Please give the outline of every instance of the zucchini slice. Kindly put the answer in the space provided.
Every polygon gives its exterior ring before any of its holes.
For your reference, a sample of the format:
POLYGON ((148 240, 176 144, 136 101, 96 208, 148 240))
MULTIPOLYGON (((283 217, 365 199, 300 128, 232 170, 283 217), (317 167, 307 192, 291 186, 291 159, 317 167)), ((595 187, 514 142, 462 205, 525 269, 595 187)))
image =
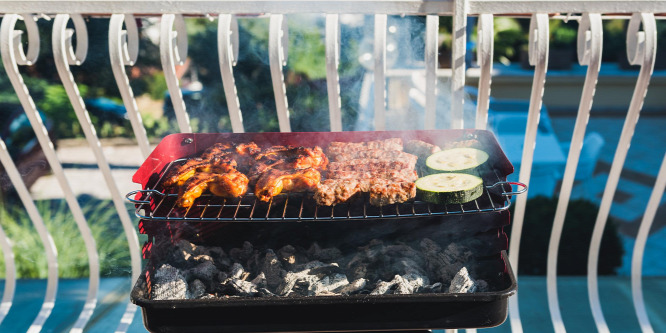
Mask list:
POLYGON ((470 174, 458 173, 438 173, 419 178, 415 183, 418 191, 422 200, 428 202, 438 204, 456 204, 465 203, 476 199, 482 195, 483 191, 483 180, 479 177, 470 174))
POLYGON ((458 173, 479 174, 480 172, 480 168, 487 162, 489 155, 484 151, 474 148, 464 147, 466 148, 457 148, 447 149, 430 155, 426 160, 426 165, 431 173, 454 172, 458 173))

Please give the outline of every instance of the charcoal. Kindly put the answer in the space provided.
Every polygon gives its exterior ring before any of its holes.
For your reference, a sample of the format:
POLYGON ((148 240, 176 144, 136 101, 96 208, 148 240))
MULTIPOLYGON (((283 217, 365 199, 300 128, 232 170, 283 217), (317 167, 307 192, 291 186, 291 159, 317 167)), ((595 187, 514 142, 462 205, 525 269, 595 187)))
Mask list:
POLYGON ((225 252, 222 248, 217 246, 213 246, 208 248, 207 254, 216 259, 220 260, 224 258, 227 258, 227 256, 225 252))
POLYGON ((238 263, 234 263, 231 268, 230 274, 230 278, 237 279, 242 279, 242 277, 245 273, 245 271, 242 265, 238 263))
POLYGON ((420 293, 440 293, 442 289, 442 283, 438 282, 431 285, 427 285, 421 288, 420 293))
POLYGON ((476 280, 476 287, 477 285, 476 291, 479 292, 485 292, 489 291, 489 286, 487 281, 483 280, 476 280))
POLYGON ((195 299, 200 298, 204 295, 206 291, 206 287, 203 282, 197 279, 196 279, 189 284, 188 296, 187 299, 195 299))
POLYGON ((188 286, 186 280, 178 269, 164 263, 156 272, 154 278, 155 278, 152 290, 152 299, 157 300, 182 299, 187 298, 188 286))
POLYGON ((360 278, 361 279, 357 279, 346 285, 339 290, 339 293, 345 295, 353 294, 361 290, 366 286, 367 282, 367 280, 360 278))
POLYGON ((227 284, 231 286, 236 292, 236 295, 243 296, 254 296, 258 291, 256 285, 251 282, 238 279, 232 278, 227 281, 227 284))
POLYGON ((337 273, 330 276, 327 276, 311 285, 308 291, 308 296, 334 295, 341 289, 350 283, 349 282, 344 274, 337 273))
POLYGON ((469 275, 468 271, 466 267, 462 267, 457 273, 453 279, 449 288, 449 293, 471 293, 475 292, 477 287, 475 282, 469 275))
POLYGON ((311 259, 322 261, 329 262, 335 261, 342 257, 342 254, 340 250, 334 247, 322 249, 319 244, 315 242, 307 251, 308 257, 311 259))
POLYGON ((415 261, 408 257, 406 258, 402 258, 394 262, 391 268, 394 272, 402 274, 413 274, 421 276, 427 280, 427 274, 422 265, 420 265, 415 261))
POLYGON ((309 273, 311 275, 316 275, 322 278, 324 277, 322 276, 327 276, 335 274, 343 274, 345 273, 343 269, 339 267, 336 263, 330 263, 332 264, 327 264, 323 266, 312 268, 309 273))
POLYGON ((435 242, 425 237, 420 244, 422 250, 425 256, 426 266, 431 277, 435 280, 440 280, 444 283, 449 283, 460 269, 469 261, 472 255, 471 252, 460 246, 454 243, 449 244, 446 249, 442 250, 435 242))
POLYGON ((227 273, 222 271, 221 270, 218 274, 217 279, 219 281, 224 281, 228 279, 229 277, 227 273))
POLYGON ((273 297, 277 296, 277 295, 273 293, 269 290, 265 288, 259 288, 258 291, 258 295, 264 297, 273 297))
POLYGON ((242 248, 232 248, 229 252, 229 257, 236 262, 245 262, 253 255, 254 251, 253 245, 249 242, 245 241, 242 246, 242 248))
POLYGON ((384 248, 384 255, 395 257, 407 258, 415 262, 417 267, 421 267, 425 265, 425 260, 420 252, 407 245, 403 244, 397 244, 393 245, 389 245, 384 248))
POLYGON ((269 249, 266 253, 262 264, 261 265, 261 271, 265 274, 266 282, 267 286, 271 289, 278 287, 282 281, 286 273, 276 255, 273 251, 269 249))
POLYGON ((319 280, 316 276, 307 274, 309 270, 306 270, 295 273, 289 271, 284 278, 282 283, 277 287, 276 294, 281 296, 285 296, 289 295, 292 291, 298 284, 304 292, 299 292, 302 294, 307 294, 309 287, 315 283, 319 280))
POLYGON ((393 281, 390 282, 394 284, 394 294, 413 294, 415 289, 415 287, 411 282, 411 281, 404 278, 402 276, 396 275, 393 281))
POLYGON ((199 279, 206 283, 212 282, 213 278, 219 275, 219 271, 212 261, 206 261, 193 268, 188 271, 188 279, 199 279))
POLYGON ((368 269, 368 265, 365 263, 359 263, 350 268, 349 272, 352 278, 352 279, 356 280, 361 279, 365 280, 366 275, 367 277, 368 269))
POLYGON ((286 266, 295 265, 296 263, 296 254, 297 250, 292 246, 291 245, 287 245, 283 247, 282 247, 277 253, 279 259, 284 263, 289 264, 286 266))
POLYGON ((327 265, 318 261, 312 261, 300 266, 301 271, 295 272, 287 272, 282 281, 279 285, 276 291, 276 294, 283 296, 289 295, 297 284, 297 283, 304 287, 306 287, 305 292, 307 295, 310 286, 320 280, 316 275, 310 275, 310 271, 315 268, 326 266, 327 265))
POLYGON ((395 292, 397 294, 412 294, 419 291, 425 285, 429 284, 429 279, 425 274, 421 274, 416 272, 412 272, 401 276, 401 280, 398 285, 395 292))
POLYGON ((267 286, 265 274, 262 272, 259 274, 253 279, 250 282, 257 286, 257 287, 264 288, 267 286))
POLYGON ((390 294, 391 290, 391 288, 393 288, 396 283, 396 279, 401 279, 399 275, 396 275, 394 279, 394 280, 387 282, 380 280, 370 294, 373 295, 379 295, 390 294))

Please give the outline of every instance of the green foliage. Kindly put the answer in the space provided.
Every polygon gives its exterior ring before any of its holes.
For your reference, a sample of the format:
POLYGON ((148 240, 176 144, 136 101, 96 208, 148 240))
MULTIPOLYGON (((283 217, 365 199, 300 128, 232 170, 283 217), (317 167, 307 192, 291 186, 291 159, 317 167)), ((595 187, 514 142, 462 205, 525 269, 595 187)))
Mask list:
POLYGON ((290 51, 288 59, 288 65, 294 73, 303 75, 311 80, 326 79, 325 46, 321 32, 315 29, 302 23, 298 23, 289 26, 289 33, 290 51))
MULTIPOLYGON (((43 98, 37 101, 37 108, 45 113, 45 114, 53 123, 54 129, 60 138, 68 138, 82 135, 82 131, 75 113, 63 85, 47 85, 44 91, 43 98)), ((78 85, 82 96, 85 96, 88 89, 86 85, 78 85)))
POLYGON ((577 31, 577 25, 573 22, 565 23, 560 20, 550 20, 550 47, 554 49, 576 49, 577 31))
MULTIPOLYGON (((527 201, 526 209, 520 247, 519 266, 519 274, 534 275, 546 275, 546 260, 550 236, 552 229, 558 198, 537 197, 527 201)), ((588 200, 573 200, 569 203, 564 225, 558 255, 558 275, 585 275, 587 271, 587 257, 591 237, 599 208, 588 200)), ((618 233, 617 222, 610 217, 603 234, 599 257, 598 274, 603 275, 612 275, 621 264, 623 249, 618 233)))
POLYGON ((494 60, 504 64, 508 64, 515 61, 519 61, 521 48, 528 42, 528 34, 516 19, 505 17, 496 17, 494 20, 494 60))
POLYGON ((147 133, 147 136, 153 138, 160 138, 165 136, 170 133, 172 126, 169 121, 166 117, 162 117, 156 118, 149 114, 142 115, 143 123, 147 133))
MULTIPOLYGON (((88 258, 84 243, 70 211, 64 200, 37 202, 37 206, 46 226, 54 240, 58 255, 58 268, 59 276, 63 278, 80 278, 89 276, 88 258)), ((91 202, 82 206, 97 246, 97 250, 99 255, 100 275, 104 277, 126 275, 130 270, 130 259, 127 241, 111 201, 91 202)), ((11 203, 4 206, 0 211, 0 222, 8 238, 12 240, 18 278, 47 278, 47 263, 43 244, 30 219, 21 205, 11 203)), ((3 267, 0 271, 0 278, 4 278, 4 257, 0 257, 0 263, 3 267)))

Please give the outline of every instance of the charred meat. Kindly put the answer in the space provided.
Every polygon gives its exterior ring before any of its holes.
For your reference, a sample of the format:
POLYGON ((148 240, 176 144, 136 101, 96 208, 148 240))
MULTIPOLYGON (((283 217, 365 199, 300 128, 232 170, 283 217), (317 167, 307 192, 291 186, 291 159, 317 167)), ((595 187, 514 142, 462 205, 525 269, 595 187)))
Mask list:
POLYGON ((289 192, 310 191, 315 190, 317 186, 320 182, 321 176, 320 172, 315 168, 309 168, 297 170, 285 170, 273 169, 269 170, 260 177, 255 187, 255 194, 258 199, 262 201, 270 201, 271 198, 282 192, 289 192))

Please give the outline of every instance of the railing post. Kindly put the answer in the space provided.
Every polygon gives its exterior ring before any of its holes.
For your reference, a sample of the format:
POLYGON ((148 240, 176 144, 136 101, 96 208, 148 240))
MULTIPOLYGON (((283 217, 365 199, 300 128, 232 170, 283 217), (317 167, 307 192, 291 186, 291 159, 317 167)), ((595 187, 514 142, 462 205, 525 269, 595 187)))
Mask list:
POLYGON ((600 303, 598 285, 598 270, 599 254, 602 237, 609 215, 612 203, 629 147, 639 116, 651 76, 653 71, 656 52, 656 23, 653 13, 637 13, 632 15, 627 32, 627 52, 630 64, 641 65, 640 71, 611 167, 601 201, 600 207, 594 227, 588 254, 587 276, 588 284, 588 293, 591 310, 598 330, 603 333, 609 331, 600 303), (638 31, 642 23, 643 31, 638 31))
POLYGON ((547 286, 549 306, 551 317, 555 331, 559 333, 566 331, 560 311, 557 290, 557 265, 559 246, 568 205, 572 191, 577 168, 596 87, 601 61, 603 35, 601 15, 594 13, 584 13, 579 23, 578 36, 578 59, 580 64, 588 67, 573 133, 557 206, 549 243, 547 258, 547 286))
POLYGON ((386 112, 386 59, 387 15, 383 14, 377 14, 374 18, 374 76, 374 124, 377 131, 385 130, 386 124, 385 114, 386 112))
POLYGON ((487 125, 492 75, 494 47, 494 20, 492 14, 479 14, 477 37, 478 35, 477 50, 477 60, 480 67, 480 73, 478 87, 476 122, 475 128, 480 129, 486 129, 487 125))
POLYGON ((330 14, 326 16, 326 60, 327 84, 330 124, 330 131, 335 132, 342 131, 341 107, 341 103, 339 79, 338 69, 340 57, 340 33, 339 16, 336 14, 330 14))
POLYGON ((269 47, 269 60, 274 93, 279 126, 281 132, 291 132, 290 120, 283 69, 287 65, 288 49, 288 31, 286 18, 280 14, 274 14, 270 16, 269 47))
MULTIPOLYGON (((118 214, 129 245, 132 271, 132 284, 137 280, 141 270, 140 249, 137 235, 134 226, 124 203, 124 198, 113 178, 110 167, 102 150, 100 142, 70 70, 70 65, 80 65, 85 59, 87 51, 87 34, 85 22, 81 15, 57 14, 54 22, 52 42, 55 64, 60 78, 74 110, 83 132, 92 150, 98 165, 111 194, 113 202, 118 214), (67 24, 70 18, 74 21, 75 31, 67 29, 67 24), (72 45, 72 37, 75 32, 77 37, 77 46, 74 52, 72 45)), ((71 331, 82 331, 93 311, 96 298, 89 298, 84 307, 87 311, 81 315, 71 331)), ((91 268, 91 274, 99 275, 99 263, 96 259, 95 266, 91 268)))
POLYGON ((631 265, 631 277, 633 302, 635 310, 642 332, 649 333, 654 332, 649 320, 645 306, 642 290, 642 263, 645 247, 649 233, 662 197, 666 188, 666 154, 665 154, 651 195, 650 197, 637 234, 634 246, 631 265))
POLYGON ((467 0, 454 0, 453 14, 452 43, 452 59, 451 64, 452 68, 451 87, 451 123, 450 127, 453 129, 460 129, 464 128, 464 98, 465 70, 466 38, 467 16, 469 4, 467 0))
MULTIPOLYGON (((96 300, 99 281, 98 264, 98 257, 94 240, 80 206, 65 176, 64 171, 57 156, 52 142, 33 101, 19 71, 18 65, 32 65, 36 62, 39 51, 39 31, 32 15, 28 14, 23 15, 28 34, 28 53, 24 52, 20 37, 22 32, 13 30, 20 16, 16 14, 9 14, 4 16, 0 30, 0 50, 4 67, 26 115, 36 135, 37 139, 52 170, 64 193, 66 200, 84 240, 89 260, 90 271, 88 296, 88 300, 96 300)), ((48 267, 47 287, 43 303, 39 313, 29 328, 30 332, 39 332, 51 313, 55 302, 58 280, 56 248, 44 225, 41 217, 34 206, 27 201, 23 201, 27 209, 45 247, 48 267)), ((80 315, 84 316, 88 313, 85 307, 80 315)), ((19 188, 19 193, 24 192, 19 188)))
MULTIPOLYGON (((531 92, 529 108, 519 176, 519 182, 529 185, 538 125, 548 63, 549 35, 548 15, 544 13, 532 14, 529 35, 529 58, 530 64, 535 66, 535 70, 531 92)), ((509 253, 509 259, 512 264, 516 278, 518 278, 519 251, 527 197, 527 193, 517 197, 512 225, 509 253)), ((522 332, 518 302, 518 293, 516 296, 509 299, 509 310, 512 332, 522 332)))
POLYGON ((128 116, 139 147, 144 158, 147 158, 151 151, 146 131, 143 125, 141 116, 132 90, 129 83, 129 79, 125 71, 125 66, 133 66, 138 56, 139 41, 137 25, 134 16, 130 14, 115 14, 111 16, 109 30, 109 46, 110 64, 128 116), (121 29, 124 22, 126 26, 126 30, 121 29))
POLYGON ((168 89, 179 128, 182 133, 191 133, 192 131, 189 118, 183 98, 175 68, 176 64, 183 65, 187 56, 188 44, 185 23, 182 15, 168 14, 164 14, 162 17, 160 39, 160 57, 168 89), (175 23, 176 31, 171 30, 175 23))
POLYGON ((437 93, 438 43, 439 17, 438 15, 426 15, 426 22, 425 55, 425 98, 424 129, 428 130, 436 128, 436 115, 437 93))
POLYGON ((239 47, 238 24, 235 16, 228 14, 220 14, 218 18, 218 54, 221 73, 224 91, 233 132, 240 133, 244 132, 243 120, 233 72, 233 66, 235 66, 238 58, 239 47))

